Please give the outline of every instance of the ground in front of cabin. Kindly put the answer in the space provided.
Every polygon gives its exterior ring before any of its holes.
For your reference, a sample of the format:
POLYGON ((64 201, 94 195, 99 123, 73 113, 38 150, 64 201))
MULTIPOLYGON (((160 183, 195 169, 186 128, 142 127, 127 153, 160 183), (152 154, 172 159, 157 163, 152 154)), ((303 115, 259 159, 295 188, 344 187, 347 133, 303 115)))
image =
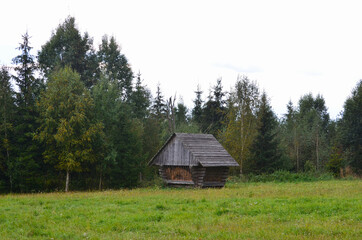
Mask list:
POLYGON ((291 183, 228 183, 224 189, 171 189, 147 188, 128 190, 82 193, 63 193, 12 195, 0 195, 0 239, 361 239, 362 233, 362 180, 335 180, 330 181, 291 183))

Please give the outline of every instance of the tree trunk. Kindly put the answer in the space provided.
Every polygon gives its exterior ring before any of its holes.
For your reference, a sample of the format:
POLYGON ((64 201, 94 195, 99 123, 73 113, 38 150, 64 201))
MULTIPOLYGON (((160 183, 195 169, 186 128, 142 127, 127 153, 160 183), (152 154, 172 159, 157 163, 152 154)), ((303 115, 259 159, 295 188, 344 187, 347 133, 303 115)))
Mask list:
POLYGON ((240 166, 239 173, 241 178, 243 174, 243 158, 244 148, 243 131, 243 119, 241 119, 240 122, 241 123, 240 126, 241 130, 240 128, 240 139, 241 143, 240 146, 241 144, 240 155, 240 166))
POLYGON ((240 165, 239 173, 240 179, 243 175, 242 163, 242 161, 240 165))
POLYGON ((296 159, 296 169, 298 173, 299 171, 299 146, 298 142, 297 135, 296 127, 294 125, 294 148, 296 159))
POLYGON ((240 170, 239 174, 240 172, 240 177, 242 177, 243 173, 243 159, 244 147, 244 143, 243 139, 241 139, 242 143, 241 144, 240 159, 240 167, 239 172, 240 170))
POLYGON ((296 152, 297 166, 297 171, 298 173, 300 168, 299 157, 299 145, 297 145, 296 152))
POLYGON ((9 177, 10 185, 10 193, 12 193, 13 187, 13 181, 11 173, 9 177))
POLYGON ((103 190, 102 189, 102 169, 100 172, 99 185, 99 191, 103 190))
POLYGON ((66 179, 65 192, 68 192, 69 188, 69 182, 70 178, 69 180, 70 176, 69 169, 68 167, 66 174, 66 179))
POLYGON ((167 116, 166 116, 168 120, 169 130, 171 134, 175 132, 176 125, 175 124, 175 111, 174 107, 176 98, 176 95, 173 100, 172 97, 166 102, 167 108, 167 116))
POLYGON ((316 142, 316 169, 319 170, 319 133, 317 133, 316 142))
MULTIPOLYGON (((9 165, 10 163, 9 144, 9 140, 7 136, 7 118, 6 113, 7 115, 6 105, 6 101, 4 104, 4 136, 6 140, 6 147, 5 145, 6 151, 7 165, 8 167, 9 165)), ((9 170, 9 167, 8 168, 9 173, 10 188, 10 192, 12 192, 13 188, 13 183, 12 174, 11 170, 13 169, 9 170)))

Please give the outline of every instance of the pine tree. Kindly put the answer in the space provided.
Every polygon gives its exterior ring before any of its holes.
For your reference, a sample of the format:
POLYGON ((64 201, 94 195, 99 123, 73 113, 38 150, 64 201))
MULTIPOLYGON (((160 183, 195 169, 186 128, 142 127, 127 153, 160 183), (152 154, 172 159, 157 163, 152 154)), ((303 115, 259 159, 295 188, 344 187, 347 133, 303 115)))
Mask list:
POLYGON ((266 93, 262 93, 260 104, 257 114, 257 133, 255 138, 251 146, 250 150, 252 154, 251 160, 254 166, 253 171, 256 173, 269 173, 274 171, 280 168, 280 154, 278 148, 279 143, 277 136, 276 138, 277 121, 276 117, 271 108, 267 98, 266 93))

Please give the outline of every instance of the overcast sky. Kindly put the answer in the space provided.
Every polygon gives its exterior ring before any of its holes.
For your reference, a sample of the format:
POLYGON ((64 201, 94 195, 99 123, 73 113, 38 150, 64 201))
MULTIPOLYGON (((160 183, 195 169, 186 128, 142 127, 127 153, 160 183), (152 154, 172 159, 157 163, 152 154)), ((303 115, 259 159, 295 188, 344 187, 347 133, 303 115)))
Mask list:
POLYGON ((229 1, 225 0, 215 1, 171 1, 139 1, 135 0, 121 1, 60 0, 56 1, 34 0, 30 1, 4 0, 1 5, 0 23, 1 27, 0 48, 0 64, 8 65, 19 52, 15 49, 21 40, 21 35, 28 31, 31 36, 31 44, 34 48, 33 55, 50 39, 52 31, 70 15, 75 17, 78 27, 83 34, 86 30, 94 40, 94 45, 98 48, 103 34, 114 35, 135 72, 140 71, 145 82, 154 95, 157 83, 161 83, 161 89, 166 98, 172 95, 182 96, 186 105, 192 107, 192 100, 195 96, 194 92, 199 84, 204 92, 203 96, 205 100, 211 86, 215 85, 217 78, 222 77, 224 89, 228 91, 234 85, 238 75, 245 75, 258 82, 260 89, 265 90, 270 98, 274 110, 280 116, 286 112, 286 105, 290 99, 296 104, 301 96, 310 92, 323 95, 332 118, 334 118, 342 111, 344 102, 362 76, 362 1, 329 1, 295 1, 291 0, 281 1, 271 0, 229 1))

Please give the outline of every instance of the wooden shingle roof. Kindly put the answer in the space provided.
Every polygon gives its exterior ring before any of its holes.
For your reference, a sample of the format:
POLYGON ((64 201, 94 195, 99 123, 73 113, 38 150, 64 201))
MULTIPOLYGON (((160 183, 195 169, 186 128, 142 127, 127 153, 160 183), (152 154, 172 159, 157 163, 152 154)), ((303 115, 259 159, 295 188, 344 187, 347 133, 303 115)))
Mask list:
POLYGON ((170 165, 193 166, 200 165, 204 167, 217 167, 222 166, 233 167, 239 166, 238 164, 214 137, 212 134, 198 134, 178 133, 174 133, 167 141, 154 157, 150 160, 149 165, 170 165))

